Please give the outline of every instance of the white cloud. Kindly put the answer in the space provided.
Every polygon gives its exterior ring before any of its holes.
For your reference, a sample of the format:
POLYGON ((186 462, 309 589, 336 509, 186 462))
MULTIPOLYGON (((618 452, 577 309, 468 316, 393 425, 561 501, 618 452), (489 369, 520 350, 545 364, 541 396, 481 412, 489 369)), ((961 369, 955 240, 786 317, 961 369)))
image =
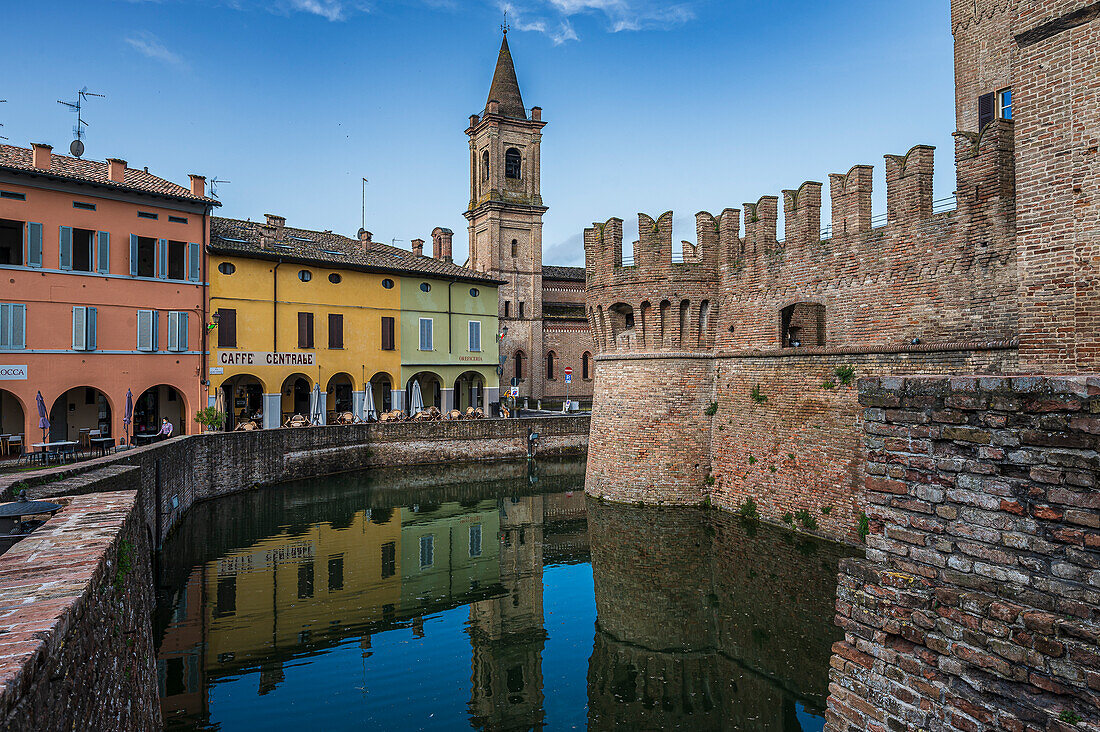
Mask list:
POLYGON ((571 21, 573 17, 581 15, 593 15, 604 19, 610 32, 653 30, 664 30, 690 21, 696 16, 689 2, 670 4, 656 0, 518 0, 514 2, 501 2, 497 6, 508 12, 516 29, 540 32, 548 36, 557 44, 579 39, 571 21))
POLYGON ((168 49, 157 36, 148 31, 141 31, 125 38, 125 42, 140 53, 151 59, 168 64, 182 67, 186 65, 182 57, 168 49))
POLYGON ((345 10, 344 3, 339 0, 289 0, 288 5, 291 10, 314 14, 333 22, 337 22, 345 19, 345 10))

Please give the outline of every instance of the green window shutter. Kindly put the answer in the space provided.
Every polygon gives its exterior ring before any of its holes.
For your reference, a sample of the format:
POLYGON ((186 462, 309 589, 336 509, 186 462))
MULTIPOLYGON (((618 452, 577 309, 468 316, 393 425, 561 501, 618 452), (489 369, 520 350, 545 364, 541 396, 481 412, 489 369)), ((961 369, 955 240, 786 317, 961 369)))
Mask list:
POLYGON ((61 226, 59 230, 59 268, 63 270, 72 270, 72 227, 61 226))
POLYGON ((98 236, 97 265, 98 272, 102 274, 109 274, 110 268, 110 233, 105 231, 99 231, 98 236))
POLYGON ((188 251, 189 280, 193 282, 199 282, 201 277, 201 260, 200 256, 201 252, 199 245, 196 243, 190 243, 187 245, 188 251))
POLYGON ((131 276, 136 276, 138 273, 138 236, 134 234, 130 234, 130 272, 131 276))
POLYGON ((40 223, 28 223, 28 243, 27 264, 31 267, 42 267, 43 261, 43 244, 42 239, 43 225, 40 223))

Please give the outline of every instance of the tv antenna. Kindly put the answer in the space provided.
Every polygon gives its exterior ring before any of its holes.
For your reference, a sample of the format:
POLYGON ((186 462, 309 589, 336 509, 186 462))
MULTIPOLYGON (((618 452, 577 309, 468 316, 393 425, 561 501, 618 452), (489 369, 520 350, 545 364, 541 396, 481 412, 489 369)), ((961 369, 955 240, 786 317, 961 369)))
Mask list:
MULTIPOLYGON (((8 138, 4 136, 0 135, 0 140, 7 140, 8 138)), ((0 104, 5 103, 8 101, 4 99, 0 99, 0 104)), ((5 126, 1 123, 0 124, 0 128, 1 127, 5 126)))
POLYGON ((210 181, 210 192, 211 196, 217 198, 217 185, 222 184, 228 184, 232 181, 218 179, 215 175, 210 181))
POLYGON ((105 98, 106 95, 90 92, 86 86, 77 92, 76 102, 69 102, 58 100, 58 103, 68 107, 76 112, 77 118, 77 122, 73 129, 75 138, 70 145, 70 151, 74 156, 80 158, 83 154, 85 149, 83 139, 85 135, 84 128, 88 126, 82 117, 82 111, 83 103, 87 101, 89 97, 105 98))

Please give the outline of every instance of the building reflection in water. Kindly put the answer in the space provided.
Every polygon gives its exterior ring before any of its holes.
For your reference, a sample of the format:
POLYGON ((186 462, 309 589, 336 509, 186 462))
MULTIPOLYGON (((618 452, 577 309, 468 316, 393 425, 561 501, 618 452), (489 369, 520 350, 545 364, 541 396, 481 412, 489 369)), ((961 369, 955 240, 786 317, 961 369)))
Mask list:
POLYGON ((747 523, 722 512, 693 509, 653 510, 592 502, 587 505, 597 612, 595 643, 589 666, 589 729, 796 730, 821 727, 827 693, 830 646, 843 635, 833 623, 837 563, 851 553, 847 548, 758 523, 747 523))
MULTIPOLYGON (((832 625, 836 562, 843 550, 825 543, 784 540, 785 533, 759 526, 755 537, 716 512, 644 510, 585 502, 582 465, 546 464, 533 476, 523 465, 375 473, 332 478, 231 497, 197 507, 166 547, 161 573, 162 601, 158 609, 159 667, 164 718, 170 728, 218 728, 223 720, 211 718, 211 691, 221 684, 249 683, 255 700, 302 683, 289 669, 348 652, 391 678, 396 700, 417 694, 407 660, 383 642, 391 630, 424 639, 427 620, 468 607, 465 642, 427 637, 448 654, 468 655, 468 672, 450 680, 465 695, 466 720, 450 719, 442 728, 467 725, 484 730, 527 730, 553 726, 558 698, 543 685, 548 639, 544 621, 544 566, 588 562, 590 541, 598 618, 585 609, 567 622, 597 628, 588 663, 589 728, 799 729, 798 711, 820 712, 826 692, 829 647, 837 635, 832 625)), ((346 686, 359 669, 348 667, 335 677, 346 686)), ((554 669, 554 676, 586 673, 579 667, 554 669)), ((347 728, 359 727, 354 710, 348 710, 347 728)), ((308 693, 293 702, 308 707, 308 693)))

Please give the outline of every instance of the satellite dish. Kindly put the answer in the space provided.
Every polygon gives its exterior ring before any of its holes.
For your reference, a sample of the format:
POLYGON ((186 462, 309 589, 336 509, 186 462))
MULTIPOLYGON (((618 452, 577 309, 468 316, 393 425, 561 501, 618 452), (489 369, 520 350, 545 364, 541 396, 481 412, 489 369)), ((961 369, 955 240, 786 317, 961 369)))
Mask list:
POLYGON ((84 145, 82 141, 76 138, 70 145, 70 151, 72 155, 79 158, 83 155, 85 149, 84 145))

